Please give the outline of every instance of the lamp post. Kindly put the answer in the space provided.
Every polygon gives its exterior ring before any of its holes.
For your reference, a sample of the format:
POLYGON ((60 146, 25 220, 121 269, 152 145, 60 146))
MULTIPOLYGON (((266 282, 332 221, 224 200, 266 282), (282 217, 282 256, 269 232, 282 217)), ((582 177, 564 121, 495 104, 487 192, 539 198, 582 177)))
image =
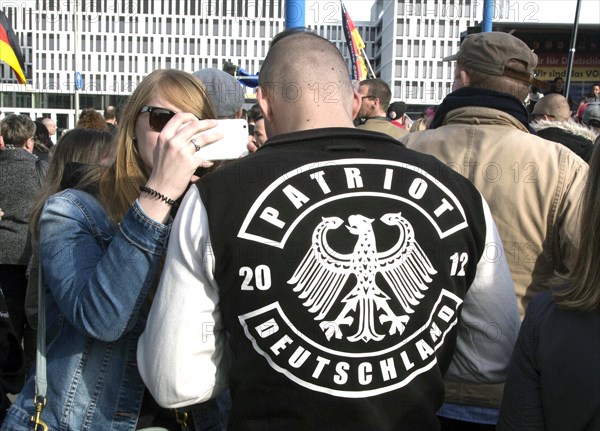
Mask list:
POLYGON ((285 6, 285 29, 300 28, 305 28, 305 0, 287 0, 285 6))
POLYGON ((565 80, 565 92, 564 96, 568 99, 569 95, 569 91, 574 60, 579 20, 581 5, 581 0, 577 0, 576 12, 575 16, 575 20, 572 33, 570 50, 569 51, 569 55, 567 68, 565 80))
POLYGON ((77 118, 79 110, 79 88, 77 88, 81 86, 81 75, 79 71, 79 51, 78 44, 79 46, 78 17, 78 8, 79 0, 76 0, 73 2, 74 6, 74 19, 73 23, 74 43, 74 57, 73 62, 74 72, 73 70, 74 77, 73 81, 74 85, 74 125, 77 124, 77 118))
POLYGON ((482 32, 491 32, 493 26, 494 4, 494 0, 484 0, 483 9, 482 32))

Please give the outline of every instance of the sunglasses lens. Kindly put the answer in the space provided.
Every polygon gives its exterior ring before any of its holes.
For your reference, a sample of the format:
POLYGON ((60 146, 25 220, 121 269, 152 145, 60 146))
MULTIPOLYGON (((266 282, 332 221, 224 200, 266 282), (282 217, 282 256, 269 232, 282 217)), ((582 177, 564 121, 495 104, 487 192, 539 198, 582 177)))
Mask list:
POLYGON ((149 121, 150 126, 156 131, 160 132, 165 127, 168 122, 175 114, 175 113, 168 110, 162 109, 155 109, 150 112, 149 121))

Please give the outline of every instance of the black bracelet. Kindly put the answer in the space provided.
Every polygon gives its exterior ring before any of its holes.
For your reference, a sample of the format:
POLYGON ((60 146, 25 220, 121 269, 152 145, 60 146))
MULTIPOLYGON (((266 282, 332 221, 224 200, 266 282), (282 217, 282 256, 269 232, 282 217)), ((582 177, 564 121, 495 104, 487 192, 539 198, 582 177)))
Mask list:
POLYGON ((144 192, 150 195, 159 199, 167 204, 171 206, 173 206, 176 202, 175 200, 171 199, 159 192, 151 188, 142 185, 139 188, 141 192, 144 192))

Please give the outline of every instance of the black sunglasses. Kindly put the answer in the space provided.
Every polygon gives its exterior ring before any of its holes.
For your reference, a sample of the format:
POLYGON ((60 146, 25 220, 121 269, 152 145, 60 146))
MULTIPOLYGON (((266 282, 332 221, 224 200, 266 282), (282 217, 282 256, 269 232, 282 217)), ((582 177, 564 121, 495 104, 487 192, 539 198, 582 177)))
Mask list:
POLYGON ((147 112, 150 114, 148 119, 150 127, 155 131, 160 132, 173 117, 176 113, 167 109, 158 107, 150 106, 143 106, 139 112, 140 114, 147 112))

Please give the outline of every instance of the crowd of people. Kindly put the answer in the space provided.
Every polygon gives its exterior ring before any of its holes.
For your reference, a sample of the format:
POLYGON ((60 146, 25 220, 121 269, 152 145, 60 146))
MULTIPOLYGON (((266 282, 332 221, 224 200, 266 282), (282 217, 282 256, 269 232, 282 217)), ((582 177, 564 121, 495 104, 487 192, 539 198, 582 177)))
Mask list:
POLYGON ((351 82, 345 61, 333 43, 311 32, 291 30, 275 36, 260 71, 256 105, 245 111, 243 89, 236 77, 215 68, 189 73, 165 68, 150 73, 122 106, 82 110, 75 128, 58 137, 53 120, 8 114, 0 124, 0 430, 337 430, 600 430, 600 374, 594 369, 600 358, 597 342, 600 311, 599 232, 600 155, 595 149, 600 131, 600 84, 577 116, 557 84, 528 108, 532 86, 545 86, 534 77, 538 57, 522 41, 505 32, 469 34, 456 54, 443 60, 456 62, 452 92, 438 106, 428 107, 417 120, 409 118, 405 102, 393 102, 389 85, 379 78, 351 82), (219 119, 247 119, 249 155, 215 163, 202 159, 201 147, 218 144, 222 136, 211 131, 219 119), (307 97, 292 97, 284 89, 292 86, 307 97), (336 83, 334 99, 326 89, 336 83))

